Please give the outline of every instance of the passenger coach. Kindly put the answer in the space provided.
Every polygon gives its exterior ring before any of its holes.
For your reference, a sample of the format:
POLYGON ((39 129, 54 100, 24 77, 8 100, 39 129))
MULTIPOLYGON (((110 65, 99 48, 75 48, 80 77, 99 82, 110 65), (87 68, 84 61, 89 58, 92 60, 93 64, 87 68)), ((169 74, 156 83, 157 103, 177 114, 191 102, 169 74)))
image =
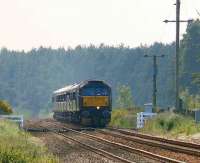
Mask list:
POLYGON ((54 114, 54 118, 58 120, 63 120, 65 121, 78 123, 89 126, 102 127, 106 126, 110 121, 111 117, 112 104, 111 87, 103 81, 91 80, 89 81, 85 81, 78 84, 75 84, 64 87, 53 92, 53 96, 54 110, 53 109, 54 114))

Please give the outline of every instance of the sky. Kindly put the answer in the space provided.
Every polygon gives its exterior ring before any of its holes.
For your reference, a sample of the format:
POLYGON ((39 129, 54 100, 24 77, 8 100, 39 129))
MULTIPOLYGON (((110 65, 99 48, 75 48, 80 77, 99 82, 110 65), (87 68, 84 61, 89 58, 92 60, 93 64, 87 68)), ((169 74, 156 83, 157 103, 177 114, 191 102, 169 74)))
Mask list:
MULTIPOLYGON (((116 46, 122 43, 127 46, 134 47, 140 46, 142 44, 150 45, 157 41, 158 42, 169 43, 175 40, 175 23, 170 23, 166 24, 162 21, 166 19, 175 20, 175 0, 0 0, 0 47, 6 47, 13 50, 29 50, 40 47, 40 46, 57 48, 61 47, 68 48, 69 46, 74 47, 80 44, 83 45, 88 45, 93 44, 98 45, 102 43, 116 46)), ((196 11, 197 9, 200 13, 200 0, 181 0, 181 19, 192 19, 200 18, 196 11)), ((185 31, 186 27, 186 23, 181 23, 181 36, 185 31)))

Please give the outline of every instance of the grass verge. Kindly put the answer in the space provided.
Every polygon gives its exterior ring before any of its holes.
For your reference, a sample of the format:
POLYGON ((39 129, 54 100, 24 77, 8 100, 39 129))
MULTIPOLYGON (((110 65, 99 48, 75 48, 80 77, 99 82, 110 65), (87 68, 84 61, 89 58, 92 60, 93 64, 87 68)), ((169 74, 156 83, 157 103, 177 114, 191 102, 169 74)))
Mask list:
POLYGON ((170 136, 174 137, 182 135, 188 136, 196 133, 200 132, 200 125, 195 123, 195 122, 192 118, 180 115, 173 113, 169 113, 169 112, 167 113, 162 113, 155 117, 149 120, 145 123, 145 127, 140 130, 145 133, 149 133, 164 136, 170 136))
POLYGON ((124 128, 135 128, 136 126, 137 113, 141 111, 140 109, 130 108, 132 109, 114 109, 112 110, 111 121, 109 125, 109 126, 113 127, 124 128))
POLYGON ((38 139, 36 142, 36 138, 31 137, 30 135, 22 131, 20 131, 16 125, 10 122, 0 120, 0 162, 5 163, 9 163, 13 162, 18 163, 39 163, 37 162, 44 163, 57 163, 58 159, 53 156, 54 155, 48 153, 46 148, 45 148, 38 139))

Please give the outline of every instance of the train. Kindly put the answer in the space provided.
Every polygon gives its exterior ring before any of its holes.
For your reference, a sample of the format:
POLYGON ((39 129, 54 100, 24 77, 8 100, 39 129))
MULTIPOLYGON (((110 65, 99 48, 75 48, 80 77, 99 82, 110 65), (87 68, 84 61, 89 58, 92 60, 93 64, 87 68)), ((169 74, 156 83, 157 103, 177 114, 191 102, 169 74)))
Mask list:
POLYGON ((69 85, 54 91, 53 94, 52 100, 54 109, 53 110, 53 118, 57 120, 60 120, 68 122, 80 124, 85 126, 98 127, 103 127, 107 126, 111 119, 112 103, 112 93, 111 88, 105 81, 97 80, 86 80, 88 81, 83 81, 77 84, 69 85))

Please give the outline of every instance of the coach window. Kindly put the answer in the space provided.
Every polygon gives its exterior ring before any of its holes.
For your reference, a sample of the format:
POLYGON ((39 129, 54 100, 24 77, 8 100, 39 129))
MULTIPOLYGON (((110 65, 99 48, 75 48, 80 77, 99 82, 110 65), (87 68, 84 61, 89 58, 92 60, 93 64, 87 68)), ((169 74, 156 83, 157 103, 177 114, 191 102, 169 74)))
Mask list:
POLYGON ((67 94, 64 94, 64 100, 65 102, 67 98, 67 94))
POLYGON ((76 95, 74 91, 73 94, 73 99, 76 99, 76 95))
POLYGON ((79 104, 78 99, 79 101, 78 94, 78 90, 76 93, 76 109, 78 112, 78 102, 79 104))
POLYGON ((69 100, 71 100, 71 93, 69 93, 68 98, 69 96, 69 100))
POLYGON ((70 100, 73 100, 73 92, 71 92, 70 95, 70 100))
POLYGON ((69 111, 70 109, 70 94, 68 92, 67 97, 68 109, 69 111))
POLYGON ((73 92, 73 108, 76 112, 77 109, 76 102, 76 92, 73 92))

